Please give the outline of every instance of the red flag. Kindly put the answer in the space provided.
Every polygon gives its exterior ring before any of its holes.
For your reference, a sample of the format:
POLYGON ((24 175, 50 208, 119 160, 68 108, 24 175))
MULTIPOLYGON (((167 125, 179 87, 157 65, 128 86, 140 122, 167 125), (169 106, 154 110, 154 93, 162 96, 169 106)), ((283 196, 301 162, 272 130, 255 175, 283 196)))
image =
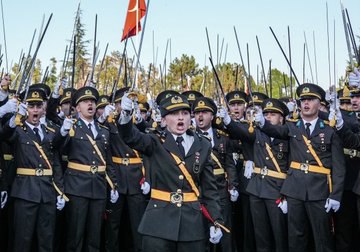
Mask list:
POLYGON ((145 0, 130 0, 129 3, 127 14, 126 18, 122 37, 121 41, 122 41, 127 38, 125 37, 130 37, 136 35, 141 29, 140 21, 142 17, 144 17, 146 13, 146 7, 145 0), (138 32, 136 29, 136 25, 138 21, 138 32))

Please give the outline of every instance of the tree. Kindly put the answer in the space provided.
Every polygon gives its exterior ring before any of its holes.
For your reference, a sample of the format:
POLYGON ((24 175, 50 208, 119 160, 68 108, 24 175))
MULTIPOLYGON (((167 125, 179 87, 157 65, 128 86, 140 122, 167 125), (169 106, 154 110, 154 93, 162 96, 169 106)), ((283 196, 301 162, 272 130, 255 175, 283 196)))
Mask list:
POLYGON ((50 70, 47 80, 47 84, 52 88, 53 88, 57 80, 57 71, 56 64, 57 62, 55 57, 53 57, 49 60, 51 61, 50 70))

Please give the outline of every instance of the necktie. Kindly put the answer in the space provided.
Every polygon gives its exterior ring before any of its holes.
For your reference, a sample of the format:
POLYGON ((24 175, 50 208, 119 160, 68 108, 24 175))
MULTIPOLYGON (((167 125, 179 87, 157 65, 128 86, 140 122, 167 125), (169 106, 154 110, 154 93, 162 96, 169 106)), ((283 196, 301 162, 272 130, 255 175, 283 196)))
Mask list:
POLYGON ((90 123, 89 122, 88 127, 91 133, 91 136, 94 140, 94 135, 92 129, 92 124, 90 123))
POLYGON ((185 139, 181 136, 179 136, 176 138, 176 142, 178 146, 180 152, 183 158, 185 157, 185 150, 182 144, 182 143, 184 140, 185 139))
POLYGON ((41 143, 41 138, 39 134, 39 129, 35 127, 33 130, 34 132, 38 143, 41 143))
POLYGON ((306 130, 307 137, 309 138, 310 136, 310 129, 311 123, 305 123, 306 127, 305 131, 306 130))

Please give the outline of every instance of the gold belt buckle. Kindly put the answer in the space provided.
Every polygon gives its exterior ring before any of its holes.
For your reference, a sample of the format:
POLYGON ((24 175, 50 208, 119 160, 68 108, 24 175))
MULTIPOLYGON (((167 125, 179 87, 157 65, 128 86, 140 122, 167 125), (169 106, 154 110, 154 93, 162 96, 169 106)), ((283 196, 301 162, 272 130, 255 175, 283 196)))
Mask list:
POLYGON ((170 202, 174 204, 182 204, 183 200, 183 193, 173 192, 171 192, 170 195, 170 202))
POLYGON ((300 170, 305 171, 303 172, 307 174, 309 170, 309 165, 304 163, 301 163, 300 168, 300 170))
POLYGON ((353 158, 357 156, 357 150, 353 149, 350 149, 349 154, 351 159, 352 158, 353 158))
POLYGON ((130 161, 129 158, 123 158, 122 160, 122 164, 128 166, 130 161))
POLYGON ((38 176, 43 176, 44 174, 44 173, 43 169, 40 168, 36 168, 35 171, 35 175, 38 176))
POLYGON ((92 173, 94 174, 98 172, 98 166, 94 165, 90 167, 91 174, 92 173))
POLYGON ((263 179, 267 174, 268 176, 268 171, 267 167, 263 167, 265 168, 261 168, 260 173, 262 176, 263 179))

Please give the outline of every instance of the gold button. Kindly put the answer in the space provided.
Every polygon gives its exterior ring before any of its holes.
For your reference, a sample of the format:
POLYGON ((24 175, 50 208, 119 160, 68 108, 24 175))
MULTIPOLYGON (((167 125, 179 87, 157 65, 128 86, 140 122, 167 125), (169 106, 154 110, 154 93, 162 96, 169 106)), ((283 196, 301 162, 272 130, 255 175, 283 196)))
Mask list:
POLYGON ((93 151, 93 154, 95 154, 95 151, 93 151))
POLYGON ((80 137, 80 139, 83 139, 83 137, 80 137))
POLYGON ((308 150, 305 152, 310 153, 310 151, 308 150))
POLYGON ((125 154, 128 158, 129 154, 128 153, 125 154))
POLYGON ((41 158, 42 158, 42 155, 38 156, 41 158))
POLYGON ((181 189, 177 189, 177 193, 181 193, 183 191, 181 189))
POLYGON ((177 203, 177 207, 181 207, 183 205, 181 203, 177 203))
POLYGON ((39 164, 39 167, 42 167, 42 164, 39 164))
POLYGON ((266 160, 269 160, 269 157, 266 157, 266 160))
POLYGON ((92 161, 93 164, 95 164, 95 161, 92 161))
POLYGON ((157 206, 157 204, 154 204, 155 209, 157 206))
POLYGON ((306 161, 307 165, 309 162, 307 159, 306 161))
POLYGON ((183 175, 179 175, 179 179, 182 180, 184 179, 184 176, 183 175))

